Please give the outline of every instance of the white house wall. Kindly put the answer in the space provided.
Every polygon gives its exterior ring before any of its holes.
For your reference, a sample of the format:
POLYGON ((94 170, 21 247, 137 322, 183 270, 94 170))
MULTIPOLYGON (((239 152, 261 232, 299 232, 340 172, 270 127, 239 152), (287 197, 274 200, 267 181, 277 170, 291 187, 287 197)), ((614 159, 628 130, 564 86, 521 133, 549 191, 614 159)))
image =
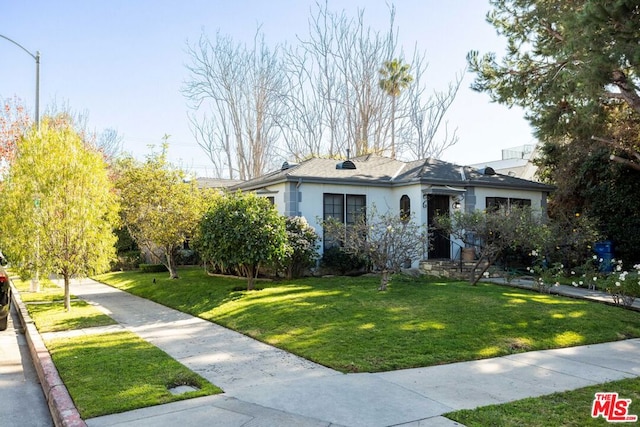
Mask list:
POLYGON ((323 197, 324 193, 341 194, 365 195, 367 206, 370 209, 374 204, 379 213, 394 212, 399 212, 400 206, 400 198, 403 194, 407 194, 411 199, 411 209, 417 213, 416 209, 421 208, 421 202, 419 198, 420 193, 419 188, 414 193, 418 194, 417 196, 408 191, 404 191, 401 189, 390 189, 387 187, 380 187, 353 185, 302 183, 300 189, 302 196, 300 203, 300 212, 315 229, 321 235, 322 229, 318 222, 321 218, 323 214, 323 197))
MULTIPOLYGON (((374 205, 379 213, 385 213, 389 211, 399 213, 400 209, 400 198, 406 194, 410 199, 411 212, 416 221, 423 224, 427 222, 427 211, 423 198, 423 188, 419 183, 403 186, 391 187, 309 182, 300 181, 279 183, 257 191, 258 195, 265 197, 273 197, 275 207, 281 214, 289 216, 303 216, 322 238, 322 228, 319 223, 323 217, 324 193, 340 194, 365 195, 368 210, 374 205)), ((477 209, 482 210, 486 209, 486 197, 496 197, 530 199, 532 209, 537 210, 546 209, 546 193, 538 191, 488 188, 484 187, 469 187, 465 197, 462 201, 462 209, 469 210, 477 209)), ((452 212, 454 208, 452 204, 450 208, 452 212)), ((322 244, 320 250, 322 252, 322 244)))

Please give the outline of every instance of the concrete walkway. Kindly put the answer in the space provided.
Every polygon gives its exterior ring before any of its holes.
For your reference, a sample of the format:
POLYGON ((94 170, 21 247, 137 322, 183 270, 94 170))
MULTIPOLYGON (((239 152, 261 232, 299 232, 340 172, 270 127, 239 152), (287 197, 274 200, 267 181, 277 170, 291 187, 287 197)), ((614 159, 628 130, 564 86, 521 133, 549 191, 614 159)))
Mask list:
MULTIPOLYGON (((495 404, 627 378, 640 376, 640 339, 554 350, 531 352, 484 360, 373 374, 344 374, 316 364, 219 326, 101 284, 87 279, 73 283, 71 293, 97 306, 120 324, 117 328, 125 328, 162 349, 172 357, 224 390, 224 394, 179 402, 86 420, 88 427, 111 426, 218 425, 223 426, 447 426, 460 425, 440 415, 453 410, 495 404)), ((86 330, 77 333, 92 333, 86 330)))

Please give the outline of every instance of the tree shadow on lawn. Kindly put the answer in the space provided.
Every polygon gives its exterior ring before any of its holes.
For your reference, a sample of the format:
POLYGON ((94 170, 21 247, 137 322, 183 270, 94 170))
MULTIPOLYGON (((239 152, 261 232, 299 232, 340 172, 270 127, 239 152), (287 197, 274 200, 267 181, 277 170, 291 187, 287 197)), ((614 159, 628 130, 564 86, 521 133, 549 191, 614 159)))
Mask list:
POLYGON ((188 283, 163 289, 161 301, 157 301, 230 328, 332 368, 347 372, 373 372, 471 360, 528 351, 602 342, 640 336, 640 318, 636 313, 596 303, 484 283, 472 287, 467 282, 437 281, 427 279, 393 280, 387 293, 377 291, 378 277, 333 277, 266 283, 260 291, 233 291, 229 281, 212 278, 197 283, 186 299, 181 293, 192 286, 188 283))
POLYGON ((533 350, 563 347, 622 339, 611 330, 602 333, 606 318, 611 329, 624 331, 621 337, 640 336, 640 323, 635 315, 635 322, 627 323, 631 316, 614 308, 585 301, 524 291, 515 292, 493 285, 475 287, 453 282, 443 286, 426 283, 421 287, 411 286, 409 290, 398 284, 387 293, 369 292, 363 287, 323 286, 321 290, 311 286, 289 285, 285 288, 269 289, 244 295, 231 305, 223 305, 208 312, 209 319, 333 368, 345 371, 379 371, 423 366, 498 356, 533 350))

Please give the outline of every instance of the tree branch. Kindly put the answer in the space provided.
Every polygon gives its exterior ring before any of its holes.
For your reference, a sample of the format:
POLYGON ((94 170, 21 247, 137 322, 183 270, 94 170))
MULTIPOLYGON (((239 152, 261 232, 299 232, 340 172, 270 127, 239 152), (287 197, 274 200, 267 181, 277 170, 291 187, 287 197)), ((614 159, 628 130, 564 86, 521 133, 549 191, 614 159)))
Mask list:
POLYGON ((636 91, 632 84, 630 84, 627 77, 623 71, 619 70, 614 70, 612 74, 613 80, 614 85, 619 88, 621 96, 632 108, 632 109, 638 113, 640 113, 640 97, 636 91))
POLYGON ((610 160, 622 164, 631 168, 635 170, 640 171, 640 164, 636 163, 632 161, 612 154, 610 157, 610 160))
POLYGON ((595 136, 592 136, 591 139, 608 145, 612 146, 625 152, 635 157, 639 160, 640 160, 640 153, 634 150, 627 148, 621 143, 616 141, 595 136))

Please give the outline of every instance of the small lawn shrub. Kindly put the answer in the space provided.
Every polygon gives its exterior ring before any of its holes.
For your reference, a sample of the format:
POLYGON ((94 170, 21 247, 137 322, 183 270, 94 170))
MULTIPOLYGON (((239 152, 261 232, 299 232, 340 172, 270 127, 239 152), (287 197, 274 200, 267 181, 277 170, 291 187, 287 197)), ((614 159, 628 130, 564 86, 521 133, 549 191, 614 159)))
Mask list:
POLYGON ((117 261, 112 265, 112 271, 126 271, 133 270, 137 269, 140 264, 142 260, 140 250, 130 250, 124 252, 118 253, 117 257, 117 261))
POLYGON ((140 264, 139 267, 142 273, 147 273, 160 272, 164 272, 168 271, 166 266, 162 264, 140 264))
POLYGON ((350 253, 345 252, 341 247, 332 247, 325 250, 321 260, 321 264, 323 268, 336 272, 343 275, 348 274, 361 273, 365 270, 367 263, 365 259, 350 253))
POLYGON ((287 217, 285 220, 288 244, 291 250, 284 259, 283 266, 286 273, 287 279, 290 279, 302 277, 307 270, 314 266, 318 257, 317 253, 319 237, 313 228, 309 225, 304 217, 287 217))
POLYGON ((188 249, 179 249, 176 254, 176 263, 179 265, 197 265, 200 263, 200 259, 198 255, 194 250, 188 249))

